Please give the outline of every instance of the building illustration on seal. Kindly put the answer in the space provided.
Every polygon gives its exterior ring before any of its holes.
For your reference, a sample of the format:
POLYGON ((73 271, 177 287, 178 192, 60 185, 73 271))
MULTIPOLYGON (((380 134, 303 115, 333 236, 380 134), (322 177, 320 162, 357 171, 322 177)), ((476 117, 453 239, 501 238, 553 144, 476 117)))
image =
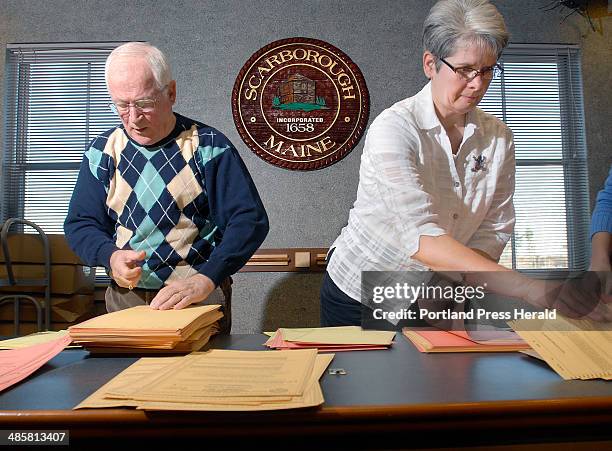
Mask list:
POLYGON ((321 109, 327 109, 324 97, 316 97, 316 82, 298 73, 289 76, 279 87, 277 95, 273 100, 273 108, 288 110, 298 110, 309 111, 321 109))

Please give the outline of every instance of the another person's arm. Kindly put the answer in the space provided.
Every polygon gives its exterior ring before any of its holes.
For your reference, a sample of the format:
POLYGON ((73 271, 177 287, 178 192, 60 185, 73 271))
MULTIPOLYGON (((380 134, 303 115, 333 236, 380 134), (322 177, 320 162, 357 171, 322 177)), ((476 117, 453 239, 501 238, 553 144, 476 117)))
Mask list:
POLYGON ((611 271, 610 257, 611 253, 612 213, 612 166, 610 172, 606 180, 604 187, 598 194, 595 208, 593 212, 590 231, 591 237, 591 263, 590 268, 594 271, 611 271))
POLYGON ((609 272, 612 270, 610 261, 612 241, 610 232, 601 231, 593 234, 591 240, 591 256, 590 269, 593 271, 604 271, 609 272))

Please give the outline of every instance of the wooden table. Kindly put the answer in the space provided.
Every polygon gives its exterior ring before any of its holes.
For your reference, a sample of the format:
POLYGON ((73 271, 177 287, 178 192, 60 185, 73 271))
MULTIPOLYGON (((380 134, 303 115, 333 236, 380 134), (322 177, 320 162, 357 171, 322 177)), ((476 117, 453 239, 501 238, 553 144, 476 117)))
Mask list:
MULTIPOLYGON (((320 408, 261 413, 147 412, 126 409, 70 410, 102 385, 136 360, 132 357, 95 357, 82 350, 66 350, 28 379, 0 394, 0 429, 69 429, 71 443, 95 449, 103 449, 118 444, 138 446, 144 442, 171 446, 188 439, 195 439, 208 447, 222 446, 226 449, 286 446, 297 449, 341 448, 350 444, 362 448, 392 448, 554 442, 599 440, 612 442, 612 381, 564 381, 544 363, 517 353, 421 354, 399 334, 391 350, 383 351, 338 352, 330 367, 345 369, 348 374, 343 376, 326 374, 321 381, 326 403, 320 408)), ((217 336, 210 344, 211 348, 261 350, 266 337, 262 335, 217 336)))

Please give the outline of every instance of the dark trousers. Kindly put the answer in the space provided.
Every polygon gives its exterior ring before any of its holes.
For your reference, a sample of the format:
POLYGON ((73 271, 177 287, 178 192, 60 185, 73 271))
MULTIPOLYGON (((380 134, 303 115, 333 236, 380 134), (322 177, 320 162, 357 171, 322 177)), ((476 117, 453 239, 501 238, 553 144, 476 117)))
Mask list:
POLYGON ((362 304, 345 294, 333 281, 327 272, 324 276, 320 292, 320 306, 321 326, 324 327, 353 325, 360 326, 362 317, 362 304))

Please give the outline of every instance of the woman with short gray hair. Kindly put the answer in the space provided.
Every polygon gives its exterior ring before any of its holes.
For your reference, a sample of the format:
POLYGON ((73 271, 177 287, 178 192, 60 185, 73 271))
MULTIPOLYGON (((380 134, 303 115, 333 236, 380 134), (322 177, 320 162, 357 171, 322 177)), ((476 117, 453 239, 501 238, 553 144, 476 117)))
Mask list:
MULTIPOLYGON (((497 61, 509 40, 502 14, 487 0, 441 0, 434 5, 424 23, 422 67, 429 83, 415 96, 402 100, 384 111, 373 121, 367 134, 361 162, 358 192, 346 226, 331 246, 326 273, 321 290, 321 321, 324 326, 360 325, 362 316, 361 275, 363 271, 509 271, 497 263, 512 233, 515 221, 513 202, 515 174, 514 145, 512 132, 501 120, 477 108, 493 78, 501 76, 502 68, 497 61)), ((544 286, 515 273, 520 280, 513 294, 541 307, 547 304, 542 299, 544 286)))
MULTIPOLYGON (((509 36, 506 30, 503 18, 496 8, 486 0, 467 0, 463 1, 445 1, 437 3, 431 10, 424 23, 423 34, 423 52, 430 52, 440 58, 446 58, 455 52, 457 45, 474 45, 482 49, 488 50, 499 58, 503 50, 507 45, 509 36)), ((440 70, 440 62, 436 67, 440 70)))

